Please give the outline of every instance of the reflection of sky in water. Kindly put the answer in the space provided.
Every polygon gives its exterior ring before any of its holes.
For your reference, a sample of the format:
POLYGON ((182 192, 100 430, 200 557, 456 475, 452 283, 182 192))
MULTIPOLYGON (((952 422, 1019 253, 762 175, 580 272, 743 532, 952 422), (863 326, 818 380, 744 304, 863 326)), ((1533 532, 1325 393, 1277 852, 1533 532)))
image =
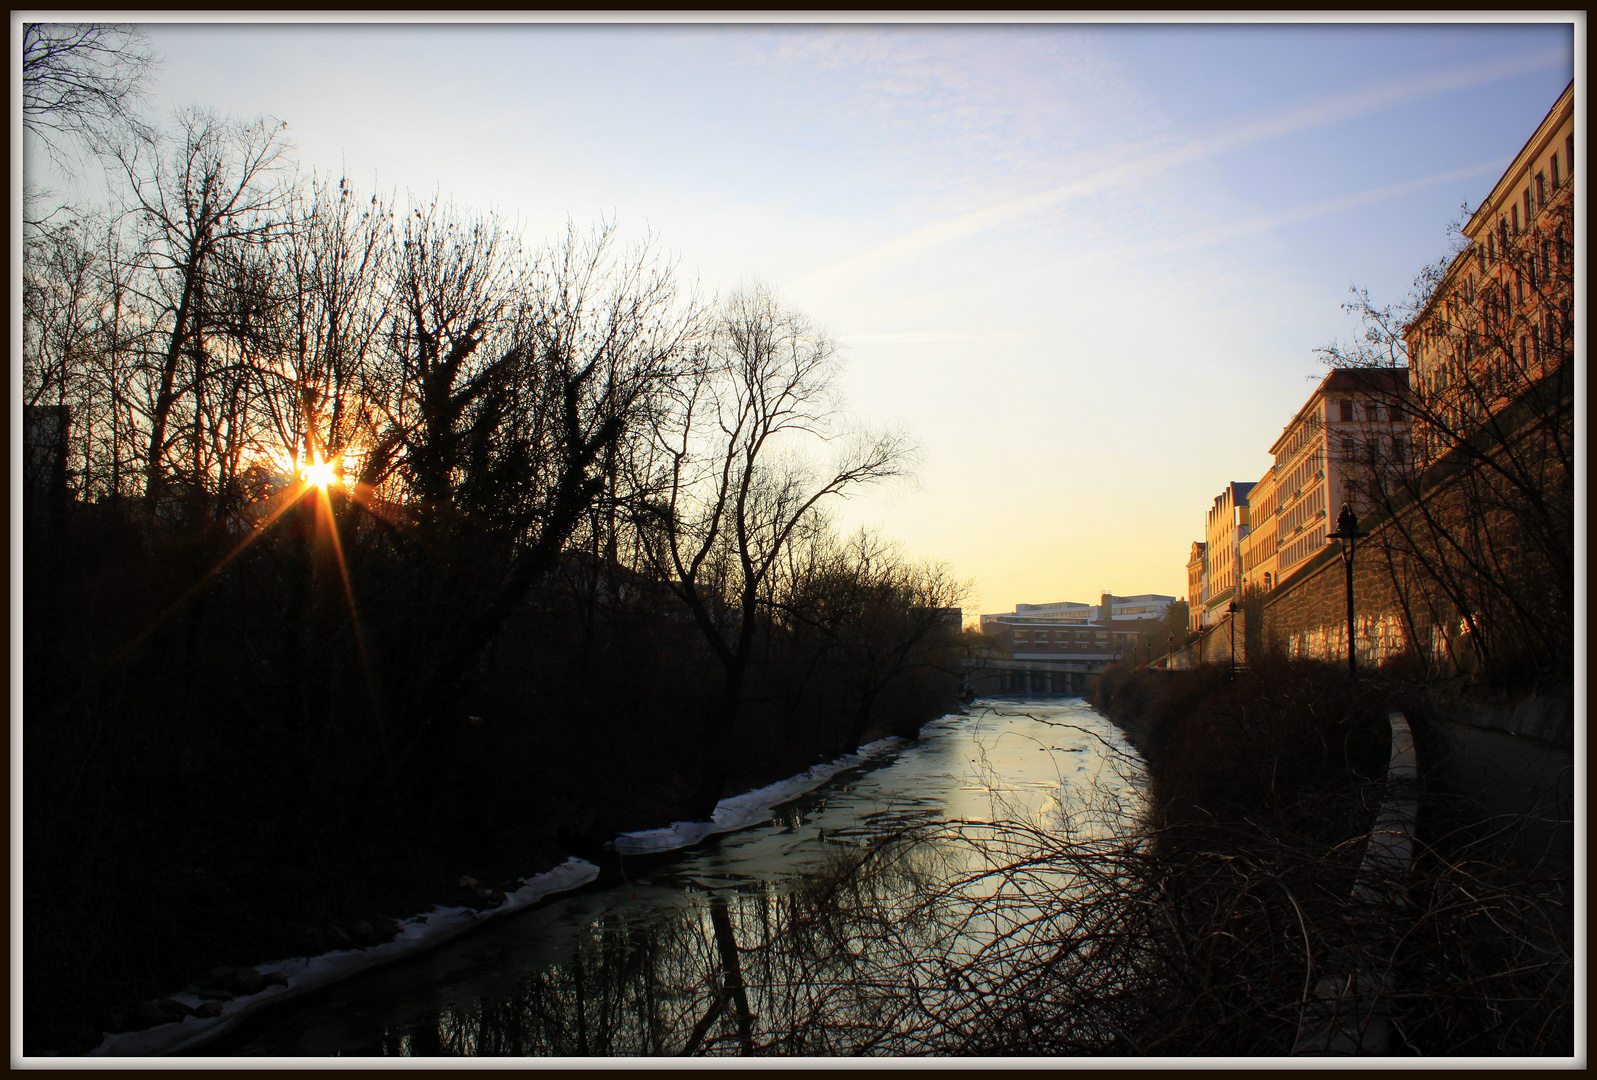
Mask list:
MULTIPOLYGON (((836 857, 907 827, 940 820, 1011 820, 1082 836, 1099 832, 1105 820, 1125 821, 1120 806, 1136 807, 1140 770, 1120 732, 1077 699, 999 703, 935 721, 886 763, 853 769, 775 811, 770 823, 729 835, 615 887, 574 895, 499 923, 423 957, 356 978, 308 1002, 270 1015, 231 1052, 270 1056, 487 1052, 488 1035, 454 1030, 450 1017, 547 1012, 548 1005, 531 1007, 528 996, 555 994, 563 1010, 571 1005, 551 987, 597 985, 650 983, 649 1003, 610 1003, 629 1035, 609 1023, 603 1033, 582 1031, 580 1046, 596 1053, 674 1053, 682 1032, 656 1032, 627 1010, 659 1011, 654 991, 670 996, 656 956, 647 974, 624 975, 627 965, 664 947, 699 975, 682 975, 677 997, 713 996, 716 947, 708 916, 712 895, 729 897, 736 926, 769 925, 789 886, 836 857)), ((499 1049, 509 1053, 580 1053, 521 1034, 499 1049)), ((958 852, 967 866, 980 857, 974 850, 958 852)))

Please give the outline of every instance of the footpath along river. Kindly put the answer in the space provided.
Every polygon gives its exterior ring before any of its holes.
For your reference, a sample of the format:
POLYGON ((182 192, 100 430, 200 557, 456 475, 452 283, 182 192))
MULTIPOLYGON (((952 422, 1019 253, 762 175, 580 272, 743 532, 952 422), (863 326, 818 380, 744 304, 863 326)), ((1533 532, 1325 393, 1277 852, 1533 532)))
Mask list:
MULTIPOLYGON (((774 809, 768 822, 668 855, 621 859, 622 881, 570 894, 401 964, 373 971, 262 1017, 245 1029, 195 1052, 204 1056, 610 1055, 907 1053, 935 1051, 941 1019, 958 1010, 949 964, 1007 939, 1033 908, 1030 900, 972 914, 1004 886, 971 872, 1015 856, 1014 828, 993 843, 975 822, 1012 821, 1023 835, 1080 837, 1130 832, 1143 802, 1141 765, 1120 731, 1078 699, 979 700, 967 712, 930 722, 920 734, 774 809)), ((1071 884, 1035 873, 1034 890, 1046 893, 1071 884)))

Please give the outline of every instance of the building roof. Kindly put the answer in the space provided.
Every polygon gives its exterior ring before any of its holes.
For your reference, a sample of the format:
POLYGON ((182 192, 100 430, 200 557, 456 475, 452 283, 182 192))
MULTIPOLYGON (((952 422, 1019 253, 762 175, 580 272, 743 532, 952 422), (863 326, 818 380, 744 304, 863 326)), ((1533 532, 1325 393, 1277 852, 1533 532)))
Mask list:
POLYGON ((1507 190, 1516 186, 1531 160, 1539 156, 1539 144, 1551 130, 1562 124, 1562 114, 1573 110, 1573 80, 1560 95, 1493 187, 1490 194, 1478 207, 1464 227, 1464 234, 1472 238, 1489 224, 1492 217, 1499 213, 1507 190))
MULTIPOLYGON (((1442 279, 1431 291, 1420 311, 1402 330, 1405 341, 1424 322, 1440 299, 1449 292, 1450 284, 1465 264, 1481 232, 1489 226, 1492 217, 1501 213, 1505 195, 1517 185, 1519 177, 1528 169, 1530 160, 1538 156, 1546 138, 1563 122, 1564 114, 1573 112, 1573 81, 1561 94, 1495 184, 1485 200, 1479 205, 1463 228, 1463 232, 1468 241, 1449 262, 1442 279)), ((1572 163, 1566 163, 1566 173, 1572 178, 1572 163)))
POLYGON ((1336 368, 1327 374, 1287 425, 1283 427, 1281 436, 1271 445, 1269 453, 1275 454, 1292 431, 1321 398, 1337 394, 1372 393, 1400 393, 1408 388, 1408 369, 1404 367, 1380 367, 1376 368, 1336 368))

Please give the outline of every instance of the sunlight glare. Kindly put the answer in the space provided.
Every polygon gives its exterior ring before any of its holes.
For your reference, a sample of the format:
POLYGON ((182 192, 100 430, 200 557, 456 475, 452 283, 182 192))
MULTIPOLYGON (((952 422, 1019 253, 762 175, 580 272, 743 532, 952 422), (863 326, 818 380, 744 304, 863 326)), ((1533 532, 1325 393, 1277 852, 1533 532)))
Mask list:
POLYGON ((326 488, 338 482, 338 478, 335 471, 336 467, 333 462, 323 462, 318 457, 317 461, 306 463, 301 470, 303 478, 307 486, 326 488))

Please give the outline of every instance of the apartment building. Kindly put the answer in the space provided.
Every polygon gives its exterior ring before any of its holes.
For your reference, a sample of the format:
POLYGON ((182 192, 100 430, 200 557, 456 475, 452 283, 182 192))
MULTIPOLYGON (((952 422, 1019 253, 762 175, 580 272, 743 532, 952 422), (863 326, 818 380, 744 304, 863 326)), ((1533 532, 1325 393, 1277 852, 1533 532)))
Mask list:
POLYGON ((1539 380, 1573 354, 1573 207, 1575 157, 1572 83, 1563 93, 1463 228, 1466 245, 1451 261, 1425 307, 1403 331, 1410 362, 1411 389, 1418 403, 1414 437, 1420 466, 1435 460, 1478 424, 1521 396, 1539 380))
POLYGON ((1203 611, 1202 598, 1207 572, 1207 546, 1204 542, 1198 541, 1192 544, 1187 565, 1189 629, 1195 633, 1203 627, 1203 611))
POLYGON ((1262 586, 1264 573, 1271 573, 1275 585, 1326 545, 1326 537, 1343 503, 1350 503, 1361 516, 1370 509, 1363 494, 1368 484, 1378 481, 1376 464, 1402 458, 1407 452, 1408 421, 1400 404, 1408 375, 1402 368, 1336 369, 1325 377, 1270 449, 1274 459, 1253 522, 1259 536, 1246 555, 1262 586))
POLYGON ((1249 532, 1249 494, 1253 483, 1233 481, 1215 499, 1208 513, 1205 547, 1205 572, 1201 591, 1202 617, 1201 625, 1208 626, 1224 618, 1229 601, 1238 596, 1241 572, 1241 544, 1249 532))
POLYGON ((1280 492, 1276 480, 1276 467, 1273 462, 1249 491, 1249 533, 1241 542, 1241 585, 1243 592, 1254 588, 1266 590, 1272 588, 1280 578, 1279 561, 1278 528, 1280 521, 1278 514, 1280 492))

